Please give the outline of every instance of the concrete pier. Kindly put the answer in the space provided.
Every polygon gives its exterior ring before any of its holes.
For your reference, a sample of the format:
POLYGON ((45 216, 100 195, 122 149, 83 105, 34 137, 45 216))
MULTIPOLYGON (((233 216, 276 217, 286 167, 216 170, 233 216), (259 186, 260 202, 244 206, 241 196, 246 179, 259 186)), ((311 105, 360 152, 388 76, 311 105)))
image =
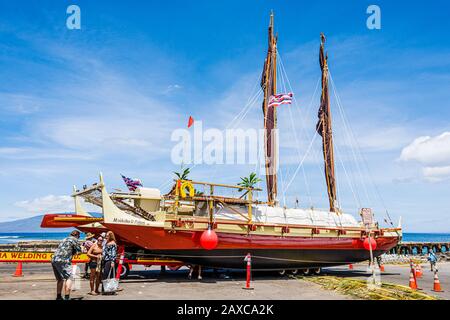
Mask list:
POLYGON ((401 242, 387 253, 394 254, 416 255, 420 255, 427 254, 431 250, 436 253, 448 253, 450 248, 450 242, 401 242))

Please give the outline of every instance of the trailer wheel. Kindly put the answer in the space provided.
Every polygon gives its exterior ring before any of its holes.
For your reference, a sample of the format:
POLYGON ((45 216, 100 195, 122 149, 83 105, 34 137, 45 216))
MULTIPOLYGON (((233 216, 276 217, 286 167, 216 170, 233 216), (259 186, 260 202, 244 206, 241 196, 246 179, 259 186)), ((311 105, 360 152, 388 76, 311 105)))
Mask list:
POLYGON ((284 276, 286 274, 286 270, 279 270, 278 273, 280 276, 284 276))
POLYGON ((306 269, 301 270, 303 271, 303 275, 307 276, 311 274, 311 270, 308 268, 306 269))
POLYGON ((321 268, 317 268, 315 269, 314 270, 314 274, 316 275, 320 275, 321 273, 321 268))
MULTIPOLYGON (((120 279, 124 279, 128 277, 130 271, 130 267, 127 263, 123 263, 122 266, 121 274, 120 275, 120 279)), ((115 269, 116 267, 116 271, 117 273, 118 265, 118 264, 116 264, 115 269)))
POLYGON ((298 274, 298 269, 294 269, 290 271, 291 275, 295 275, 294 276, 298 274))

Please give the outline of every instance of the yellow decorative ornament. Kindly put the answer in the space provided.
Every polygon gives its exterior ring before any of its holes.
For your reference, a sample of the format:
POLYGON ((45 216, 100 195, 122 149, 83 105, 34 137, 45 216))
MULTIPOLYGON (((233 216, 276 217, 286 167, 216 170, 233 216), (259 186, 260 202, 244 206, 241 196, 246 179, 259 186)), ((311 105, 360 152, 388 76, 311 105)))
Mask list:
POLYGON ((189 193, 189 197, 193 198, 195 194, 195 190, 191 182, 187 181, 185 181, 181 184, 180 189, 180 195, 182 198, 186 198, 187 196, 186 189, 188 189, 189 193))

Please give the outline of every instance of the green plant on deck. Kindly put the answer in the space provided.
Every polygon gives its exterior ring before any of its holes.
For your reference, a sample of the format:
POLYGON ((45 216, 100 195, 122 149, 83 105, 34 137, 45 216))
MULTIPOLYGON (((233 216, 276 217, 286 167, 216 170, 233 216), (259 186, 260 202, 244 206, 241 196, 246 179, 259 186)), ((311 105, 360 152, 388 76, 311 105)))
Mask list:
MULTIPOLYGON (((241 183, 240 181, 237 185, 242 187, 245 188, 254 188, 254 187, 258 182, 262 181, 261 179, 257 177, 256 173, 252 172, 249 176, 250 177, 241 177, 241 183)), ((245 189, 239 189, 238 191, 240 192, 245 189)))
POLYGON ((187 168, 183 169, 183 167, 181 167, 180 172, 173 172, 176 176, 178 180, 187 180, 188 176, 190 173, 190 168, 187 168))
POLYGON ((194 189, 194 192, 195 196, 199 197, 204 195, 204 192, 201 191, 197 189, 194 189))
MULTIPOLYGON (((183 169, 183 165, 182 165, 179 172, 174 171, 173 173, 175 174, 177 180, 188 180, 188 176, 190 173, 190 168, 187 168, 183 169)), ((176 183, 175 183, 167 194, 167 195, 171 195, 175 194, 176 187, 176 183)))

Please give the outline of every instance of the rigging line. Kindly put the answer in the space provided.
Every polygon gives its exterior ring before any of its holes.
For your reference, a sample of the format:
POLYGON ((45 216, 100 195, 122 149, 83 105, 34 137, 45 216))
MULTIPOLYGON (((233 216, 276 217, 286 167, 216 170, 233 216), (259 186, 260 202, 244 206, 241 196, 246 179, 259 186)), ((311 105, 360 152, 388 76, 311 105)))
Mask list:
MULTIPOLYGON (((355 135, 352 128, 349 126, 350 130, 349 131, 352 138, 357 147, 356 149, 359 157, 362 161, 369 175, 369 179, 371 183, 375 190, 376 195, 380 201, 382 205, 385 210, 385 213, 391 225, 393 226, 393 222, 389 214, 388 210, 379 190, 378 186, 375 184, 372 173, 370 169, 367 161, 364 155, 361 150, 361 148, 358 141, 355 137, 355 135)), ((342 108, 343 118, 344 121, 348 121, 346 118, 344 109, 340 106, 338 107, 342 108)), ((335 93, 337 101, 338 99, 338 104, 342 104, 340 98, 336 92, 335 93)), ((368 197, 367 190, 366 192, 366 197, 368 197)), ((365 185, 363 184, 365 191, 365 185)), ((333 88, 334 86, 334 81, 333 83, 333 88)), ((330 77, 331 79, 331 74, 330 77)))
POLYGON ((282 169, 279 169, 280 175, 281 185, 282 189, 281 192, 282 190, 283 206, 286 206, 286 198, 284 188, 284 183, 282 169))
MULTIPOLYGON (((299 158, 301 157, 300 146, 296 132, 295 126, 293 122, 293 117, 291 109, 289 107, 290 118, 292 127, 294 132, 294 136, 297 148, 296 147, 299 158)), ((302 171, 307 192, 310 201, 310 205, 313 206, 312 196, 311 195, 310 188, 306 174, 304 166, 302 166, 302 171)), ((308 140, 308 136, 305 131, 305 122, 300 112, 300 108, 298 106, 297 101, 294 95, 294 103, 297 108, 299 114, 299 118, 303 121, 302 131, 304 135, 308 140)), ((288 78, 286 70, 283 65, 281 56, 279 54, 279 58, 281 69, 281 73, 286 75, 287 82, 289 86, 291 91, 293 91, 292 87, 288 78)), ((320 80, 319 78, 316 84, 315 89, 310 101, 307 111, 311 109, 312 103, 317 91, 320 80)), ((317 160, 317 156, 314 149, 313 151, 313 155, 317 160)), ((320 175, 324 174, 319 166, 320 175)))
MULTIPOLYGON (((257 84, 260 83, 261 78, 261 74, 258 78, 258 80, 253 87, 251 97, 248 99, 246 104, 236 116, 226 125, 224 129, 221 130, 222 133, 232 125, 234 121, 240 117, 240 116, 245 110, 250 108, 250 107, 256 100, 261 94, 262 90, 258 90, 254 95, 253 92, 257 88, 257 84)), ((170 178, 159 186, 158 189, 162 189, 170 185, 174 178, 170 178)), ((190 169, 194 169, 198 164, 194 164, 190 169)))
MULTIPOLYGON (((294 138, 296 145, 296 149, 299 159, 301 158, 300 147, 300 145, 293 120, 293 116, 291 108, 288 107, 290 121, 293 132, 294 138)), ((312 198, 308 181, 305 171, 304 166, 302 166, 302 170, 304 181, 306 188, 307 193, 310 201, 310 205, 312 206, 312 198)))
MULTIPOLYGON (((374 187, 377 196, 380 201, 386 212, 386 214, 392 226, 393 224, 392 219, 391 219, 386 206, 384 200, 381 195, 377 186, 374 181, 373 176, 370 169, 367 161, 364 155, 361 151, 361 148, 358 141, 355 137, 354 133, 351 127, 350 128, 350 132, 357 146, 357 151, 359 156, 366 168, 369 174, 369 178, 373 187, 374 187)), ((336 97, 338 98, 340 102, 340 100, 339 96, 336 97)), ((343 109, 343 111, 345 117, 345 112, 343 109)))
MULTIPOLYGON (((299 116, 300 121, 302 122, 301 131, 308 141, 310 139, 308 134, 307 133, 305 127, 306 129, 305 117, 302 117, 301 111, 299 106, 297 102, 296 96, 294 94, 293 98, 295 109, 296 109, 299 116)), ((319 87, 319 83, 321 82, 321 78, 319 77, 316 83, 316 84, 313 95, 311 97, 310 102, 305 113, 307 119, 309 116, 310 110, 312 110, 312 105, 317 92, 319 87)), ((319 163, 320 163, 320 158, 317 154, 317 150, 313 149, 313 157, 316 163, 318 169, 321 176, 324 175, 324 171, 322 167, 321 167, 319 163)), ((286 72, 281 56, 280 55, 279 57, 280 63, 284 72, 285 74, 286 72)), ((290 88, 292 91, 292 86, 290 82, 289 78, 287 78, 287 81, 290 88)))
POLYGON ((299 170, 306 158, 309 153, 310 150, 312 146, 317 135, 317 131, 313 136, 309 145, 304 155, 304 156, 299 164, 296 169, 293 175, 293 176, 289 182, 286 188, 287 189, 288 189, 295 178, 299 170))
POLYGON ((228 128, 234 121, 240 117, 240 116, 249 105, 254 103, 252 102, 255 98, 255 96, 259 96, 259 93, 260 95, 262 91, 261 90, 257 90, 255 93, 255 89, 257 88, 258 83, 262 82, 261 81, 262 76, 261 74, 258 78, 257 82, 254 85, 250 94, 249 98, 248 98, 246 103, 239 113, 229 122, 225 128, 228 128))
POLYGON ((350 147, 357 169, 363 188, 366 198, 369 204, 371 202, 369 198, 368 192, 366 187, 364 183, 362 183, 364 180, 362 175, 362 171, 354 149, 351 132, 351 128, 347 122, 344 111, 340 103, 340 100, 337 94, 336 87, 333 79, 331 73, 329 73, 334 95, 335 96, 338 107, 339 112, 341 116, 348 141, 350 143, 350 147))
MULTIPOLYGON (((252 110, 252 107, 256 102, 258 98, 261 94, 263 92, 259 91, 257 95, 251 100, 253 101, 249 101, 246 109, 247 109, 245 113, 241 116, 239 120, 236 120, 236 122, 234 125, 234 129, 236 129, 239 124, 244 120, 250 110, 252 110)), ((210 177, 212 180, 215 179, 218 169, 218 165, 215 165, 214 171, 212 175, 210 177)), ((225 153, 226 151, 228 149, 225 149, 225 153)), ((223 130, 224 131, 228 129, 223 130)))
POLYGON ((364 155, 360 150, 361 148, 358 141, 357 141, 355 137, 352 129, 350 131, 357 146, 357 150, 358 154, 364 165, 366 169, 369 174, 369 179, 371 183, 375 190, 376 195, 380 201, 391 224, 392 226, 393 224, 392 219, 391 219, 386 206, 384 200, 381 195, 377 185, 375 184, 372 173, 369 167, 367 160, 364 155))
MULTIPOLYGON (((245 113, 241 116, 239 120, 236 121, 233 125, 234 129, 235 128, 244 120, 248 113, 252 108, 251 108, 256 102, 259 97, 262 93, 263 92, 259 92, 252 101, 246 109, 245 113)), ((231 126, 230 127, 231 129, 231 126)))
POLYGON ((307 195, 308 193, 310 207, 313 207, 313 202, 310 190, 309 182, 308 184, 307 179, 305 171, 304 166, 302 166, 302 170, 303 176, 307 190, 307 195))
MULTIPOLYGON (((286 193, 285 184, 286 180, 283 177, 282 169, 280 166, 280 174, 281 180, 282 194, 283 198, 284 206, 286 206, 286 193)), ((286 86, 284 76, 282 72, 279 73, 280 77, 280 82, 281 84, 282 92, 286 92, 286 86)), ((278 59, 277 60, 278 65, 277 67, 279 70, 280 66, 280 63, 278 59)), ((287 177, 287 171, 286 173, 286 179, 287 177)), ((279 130, 278 133, 280 134, 279 130)))
POLYGON ((237 116, 231 121, 229 123, 225 128, 226 129, 233 127, 235 127, 244 119, 248 112, 262 93, 261 91, 258 91, 247 103, 245 106, 237 116))
MULTIPOLYGON (((280 173, 281 187, 281 192, 283 199, 283 206, 286 207, 286 201, 285 182, 283 175, 283 167, 282 169, 280 165, 279 169, 280 173)), ((286 85, 282 73, 280 73, 281 86, 282 92, 286 92, 286 85)), ((279 66, 279 62, 278 60, 278 64, 279 66)))
POLYGON ((345 166, 341 158, 339 149, 337 145, 337 143, 335 146, 337 153, 339 156, 338 158, 340 162, 345 174, 347 178, 348 183, 354 197, 354 199, 356 203, 359 207, 357 208, 361 208, 361 202, 359 197, 355 192, 349 176, 345 166))

